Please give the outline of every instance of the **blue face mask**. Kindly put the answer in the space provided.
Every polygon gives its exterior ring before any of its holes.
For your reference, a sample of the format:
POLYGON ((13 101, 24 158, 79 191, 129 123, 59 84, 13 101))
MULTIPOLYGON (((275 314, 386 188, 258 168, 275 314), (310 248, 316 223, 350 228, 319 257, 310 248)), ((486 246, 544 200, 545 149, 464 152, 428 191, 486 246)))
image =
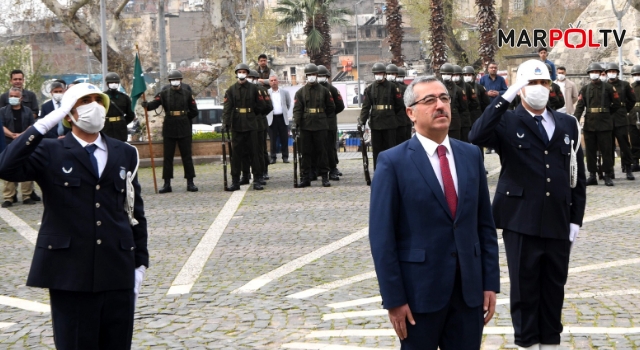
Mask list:
POLYGON ((10 105, 15 106, 20 104, 20 98, 16 97, 9 97, 9 101, 10 105))

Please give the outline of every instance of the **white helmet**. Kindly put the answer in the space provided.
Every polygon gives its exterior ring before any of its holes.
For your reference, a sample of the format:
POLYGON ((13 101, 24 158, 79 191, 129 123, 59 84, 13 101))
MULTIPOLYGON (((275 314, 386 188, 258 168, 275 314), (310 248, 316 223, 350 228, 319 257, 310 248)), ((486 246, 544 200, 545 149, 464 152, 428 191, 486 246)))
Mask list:
POLYGON ((527 80, 525 81, 536 80, 551 80, 549 72, 546 63, 536 59, 532 59, 522 63, 518 68, 516 76, 516 81, 527 80))
MULTIPOLYGON (((74 102, 87 95, 94 94, 101 95, 104 107, 107 112, 110 105, 110 99, 108 95, 104 93, 94 85, 89 83, 80 83, 74 85, 67 90, 63 96, 63 106, 64 104, 64 100, 69 99, 73 100, 74 102)), ((63 119, 63 125, 68 128, 72 128, 70 124, 66 119, 63 119)))

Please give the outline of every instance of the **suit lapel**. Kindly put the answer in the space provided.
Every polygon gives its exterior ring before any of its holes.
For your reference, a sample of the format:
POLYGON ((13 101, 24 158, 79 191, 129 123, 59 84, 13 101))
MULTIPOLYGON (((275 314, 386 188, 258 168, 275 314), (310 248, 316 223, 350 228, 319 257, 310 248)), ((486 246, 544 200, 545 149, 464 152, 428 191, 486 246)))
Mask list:
POLYGON ((424 148, 416 136, 415 136, 410 139, 408 148, 412 151, 410 157, 421 174, 423 178, 434 194, 443 208, 451 218, 451 213, 445 198, 443 190, 438 181, 433 168, 424 148))
POLYGON ((457 193, 458 197, 457 207, 456 212, 456 219, 461 216, 461 208, 463 208, 463 203, 467 186, 468 171, 469 165, 466 161, 469 159, 464 149, 461 145, 459 141, 450 138, 450 142, 452 149, 454 157, 454 161, 456 168, 458 187, 457 193))
POLYGON ((523 124, 524 123, 543 143, 544 141, 535 120, 527 110, 521 104, 517 106, 516 112, 523 124))
POLYGON ((64 139, 64 147, 69 150, 70 153, 86 168, 89 173, 94 174, 94 169, 92 165, 87 152, 80 144, 70 132, 64 139))

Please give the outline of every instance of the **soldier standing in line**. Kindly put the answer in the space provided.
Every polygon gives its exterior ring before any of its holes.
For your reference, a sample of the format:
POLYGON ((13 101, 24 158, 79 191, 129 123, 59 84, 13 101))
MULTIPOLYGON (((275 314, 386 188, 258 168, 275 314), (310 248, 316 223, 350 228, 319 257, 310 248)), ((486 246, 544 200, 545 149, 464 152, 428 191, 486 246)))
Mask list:
POLYGON ((358 123, 363 130, 367 120, 371 119, 370 125, 372 141, 374 169, 375 170, 377 158, 379 153, 396 145, 397 116, 404 107, 403 97, 400 93, 399 88, 393 83, 386 80, 386 66, 382 63, 377 63, 372 66, 372 71, 376 80, 366 88, 364 94, 361 112, 358 123))
POLYGON ((475 101, 470 99, 471 94, 471 86, 464 82, 462 68, 458 65, 453 65, 454 71, 452 78, 453 82, 462 90, 463 94, 463 101, 465 105, 465 110, 461 114, 461 141, 468 142, 468 135, 472 125, 471 120, 470 112, 470 108, 476 108, 475 101))
POLYGON ((237 82, 228 88, 224 97, 223 120, 223 132, 231 130, 233 155, 231 159, 231 168, 232 184, 227 190, 235 191, 240 189, 240 176, 242 168, 242 160, 246 157, 251 158, 251 167, 255 181, 253 185, 254 190, 262 190, 261 180, 262 176, 258 157, 252 155, 257 154, 257 132, 258 128, 257 115, 261 114, 266 108, 264 97, 259 92, 257 86, 248 82, 247 77, 250 72, 248 65, 241 63, 235 67, 237 82))
POLYGON ((187 180, 187 191, 192 192, 199 191, 192 180, 196 177, 192 156, 192 126, 191 119, 195 118, 198 114, 198 108, 190 90, 181 88, 183 76, 181 72, 177 70, 172 70, 168 76, 171 87, 163 90, 155 96, 154 100, 150 102, 143 101, 141 104, 143 108, 154 110, 162 106, 165 112, 164 122, 162 127, 163 145, 164 150, 163 155, 163 172, 164 186, 157 192, 162 193, 172 192, 171 183, 173 176, 173 162, 176 144, 179 148, 184 170, 184 176, 187 180))
POLYGON ((335 104, 335 111, 332 113, 327 113, 327 122, 328 126, 327 137, 327 153, 329 169, 329 179, 335 181, 340 180, 337 167, 338 161, 337 147, 336 147, 338 127, 337 119, 337 115, 344 110, 345 106, 344 102, 340 93, 328 80, 330 76, 328 69, 322 65, 318 65, 318 83, 330 91, 332 97, 335 104))
POLYGON ((616 112, 620 107, 620 102, 618 93, 613 86, 600 80, 600 73, 604 71, 601 65, 597 63, 591 63, 587 69, 591 82, 582 87, 580 91, 574 116, 580 120, 584 111, 585 113, 583 132, 586 148, 587 167, 589 174, 586 185, 598 185, 596 174, 597 170, 597 151, 599 150, 602 155, 602 164, 604 175, 605 186, 615 186, 610 175, 613 171, 613 156, 611 138, 612 140, 613 120, 612 114, 616 112))
MULTIPOLYGON (((403 102, 403 107, 401 111, 396 115, 397 119, 396 138, 396 144, 400 144, 410 138, 410 129, 408 135, 406 131, 407 129, 407 119, 410 123, 410 120, 406 112, 406 108, 403 102)), ((398 78, 399 68, 394 64, 390 64, 386 66, 386 79, 390 82, 394 83, 402 96, 404 96, 404 93, 407 87, 406 85, 400 83, 398 78)))
MULTIPOLYGON (((627 115, 633 108, 636 102, 635 94, 633 89, 627 81, 623 81, 617 78, 620 72, 618 64, 614 63, 608 63, 605 68, 608 78, 608 83, 613 86, 619 95, 621 107, 612 115, 614 125, 612 139, 612 153, 615 149, 615 141, 617 140, 619 147, 620 147, 622 170, 626 175, 627 180, 635 180, 632 170, 632 166, 633 160, 629 140, 629 125, 635 126, 635 122, 630 123, 627 115)), ((615 168, 615 158, 613 166, 615 168)))
MULTIPOLYGON (((265 180, 268 179, 268 173, 269 157, 266 148, 266 144, 268 124, 266 115, 270 113, 273 109, 268 90, 259 81, 259 73, 255 70, 250 70, 247 81, 257 86, 259 94, 263 97, 265 104, 265 109, 259 113, 256 113, 257 130, 256 134, 257 140, 257 147, 255 147, 256 154, 252 155, 252 157, 257 157, 260 166, 259 173, 263 175, 260 179, 256 179, 256 181, 260 181, 263 186, 267 184, 265 180)), ((246 174, 247 184, 248 182, 248 178, 250 161, 248 157, 243 160, 243 173, 246 174)), ((241 184, 245 182, 244 176, 241 184)))
POLYGON ((461 131, 462 119, 461 115, 465 110, 466 106, 464 94, 463 90, 454 83, 452 79, 454 72, 454 66, 449 63, 445 63, 440 68, 440 72, 442 80, 446 87, 451 98, 451 120, 449 128, 449 137, 461 140, 461 131))
POLYGON ((127 124, 134 120, 135 115, 132 109, 132 105, 131 98, 126 94, 119 91, 120 85, 120 78, 118 74, 110 71, 105 77, 108 88, 104 93, 108 95, 110 99, 110 105, 107 111, 104 128, 102 130, 106 135, 124 142, 127 141, 128 135, 127 124))
POLYGON ((630 74, 632 75, 633 81, 631 85, 635 94, 636 102, 633 108, 628 114, 629 122, 629 133, 631 144, 631 149, 633 160, 632 172, 640 171, 640 166, 639 162, 640 156, 640 83, 640 65, 634 65, 631 70, 630 74))
POLYGON ((471 66, 465 66, 463 69, 463 78, 465 82, 471 86, 471 95, 469 95, 469 101, 475 101, 473 103, 469 103, 470 108, 471 126, 479 118, 485 109, 490 103, 490 100, 486 92, 485 87, 481 85, 476 82, 476 76, 475 69, 471 66))
POLYGON ((296 92, 294 100, 293 116, 294 122, 293 129, 300 129, 300 136, 302 144, 302 178, 298 187, 306 187, 310 186, 310 174, 315 162, 319 172, 322 177, 322 186, 327 187, 331 186, 329 179, 329 167, 328 163, 326 142, 328 126, 327 123, 327 115, 335 112, 335 104, 329 90, 317 83, 319 68, 314 64, 310 63, 305 66, 304 72, 306 76, 307 84, 296 92))
MULTIPOLYGON (((407 86, 404 81, 406 75, 406 71, 403 67, 398 67, 398 73, 396 77, 396 84, 400 90, 403 97, 406 90, 407 86)), ((412 135, 412 131, 413 123, 408 115, 404 121, 404 132, 402 136, 402 139, 406 140, 410 139, 412 135)), ((405 112, 406 114, 406 109, 405 112)))

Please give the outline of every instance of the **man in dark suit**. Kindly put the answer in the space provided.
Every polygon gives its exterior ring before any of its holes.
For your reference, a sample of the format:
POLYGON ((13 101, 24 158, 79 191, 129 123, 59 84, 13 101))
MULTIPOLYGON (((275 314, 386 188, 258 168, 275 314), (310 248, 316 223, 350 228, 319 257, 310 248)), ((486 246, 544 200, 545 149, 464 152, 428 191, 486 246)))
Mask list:
POLYGON ((480 350, 483 326, 492 318, 495 309, 496 295, 500 288, 497 236, 491 212, 489 193, 481 152, 478 147, 449 138, 448 134, 451 117, 449 96, 446 87, 434 77, 418 77, 408 87, 404 96, 408 116, 415 124, 416 136, 400 145, 380 153, 371 191, 369 238, 384 307, 388 309, 390 319, 404 349, 455 349, 480 350))
POLYGON ((36 122, 0 154, 0 177, 12 181, 36 180, 44 192, 44 213, 26 286, 49 288, 55 345, 58 350, 75 349, 131 349, 135 301, 149 261, 147 246, 147 226, 137 176, 138 158, 136 149, 101 133, 109 100, 98 88, 90 84, 82 83, 70 88, 63 97, 61 107, 36 122), (62 139, 46 139, 42 136, 49 130, 56 127, 62 118, 72 132, 62 139))
POLYGON ((518 69, 516 82, 502 96, 495 99, 473 126, 469 137, 471 142, 480 146, 495 148, 500 156, 502 168, 493 203, 493 210, 496 227, 502 228, 511 285, 510 299, 512 320, 515 331, 515 343, 523 349, 548 350, 557 349, 562 331, 561 314, 567 277, 571 245, 577 237, 584 215, 586 198, 585 175, 583 155, 580 145, 580 132, 576 119, 572 116, 555 111, 547 107, 551 81, 550 75, 544 63, 538 60, 523 62, 518 69), (508 105, 519 91, 523 102, 513 111, 507 111, 508 105))
MULTIPOLYGON (((61 103, 61 100, 65 90, 64 85, 59 82, 55 81, 50 84, 50 88, 51 100, 46 102, 41 106, 39 118, 43 118, 54 110, 60 107, 61 103)), ((58 126, 48 131, 46 135, 43 136, 46 138, 57 138, 64 135, 64 128, 60 122, 58 126)))

